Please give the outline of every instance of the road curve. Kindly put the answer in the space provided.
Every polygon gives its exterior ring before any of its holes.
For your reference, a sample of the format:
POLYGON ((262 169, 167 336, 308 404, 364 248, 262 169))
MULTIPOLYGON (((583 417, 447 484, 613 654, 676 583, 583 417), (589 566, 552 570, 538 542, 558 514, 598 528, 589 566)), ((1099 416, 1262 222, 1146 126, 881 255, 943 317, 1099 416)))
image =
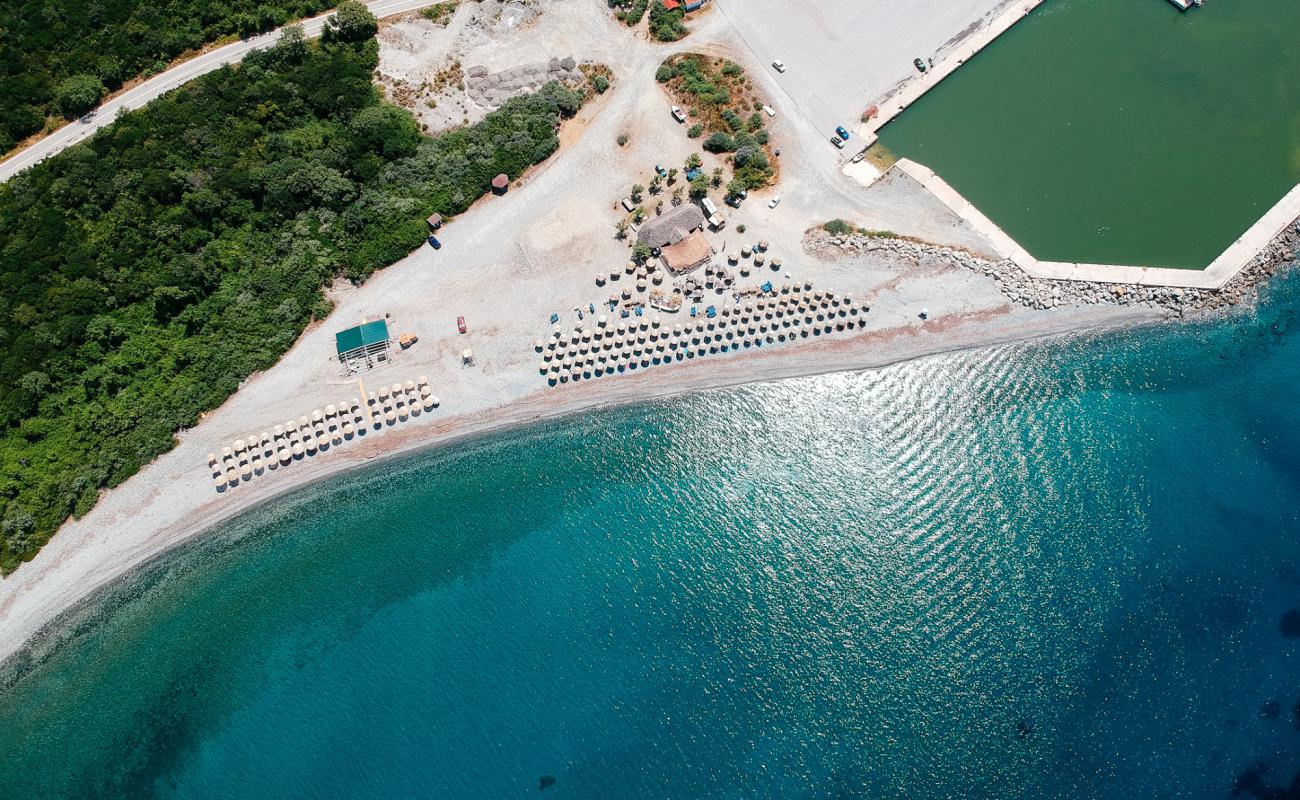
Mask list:
MULTIPOLYGON (((227 64, 239 62, 250 51, 270 46, 277 40, 281 29, 276 30, 226 45, 183 62, 112 98, 93 111, 82 121, 74 121, 53 132, 0 163, 0 183, 77 143, 93 135, 95 131, 113 122, 121 111, 138 108, 167 92, 197 77, 227 64)), ((386 17, 431 5, 434 0, 371 0, 365 4, 376 17, 386 17)), ((331 12, 296 23, 302 26, 307 37, 312 38, 320 35, 331 12)))

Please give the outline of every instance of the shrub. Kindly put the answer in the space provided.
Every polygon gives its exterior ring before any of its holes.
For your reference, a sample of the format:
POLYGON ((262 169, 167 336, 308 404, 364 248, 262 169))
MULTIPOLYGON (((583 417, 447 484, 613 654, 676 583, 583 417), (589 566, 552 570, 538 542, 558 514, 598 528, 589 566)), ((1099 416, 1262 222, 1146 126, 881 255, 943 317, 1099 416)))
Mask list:
POLYGON ((448 23, 458 4, 459 0, 443 0, 423 9, 419 12, 421 16, 440 26, 445 27, 448 23))
POLYGON ((594 89, 598 94, 602 94, 608 89, 610 84, 608 79, 603 75, 598 75, 592 80, 592 85, 594 89))
POLYGON ((665 83, 671 80, 679 74, 675 66, 669 63, 662 63, 656 71, 656 80, 661 83, 665 83))
POLYGON ((833 219, 823 224, 822 228, 829 233, 836 236, 845 236, 851 234, 854 230, 854 226, 847 222, 841 219, 833 219))
POLYGON ((629 142, 630 136, 625 132, 621 132, 623 133, 618 134, 616 141, 619 147, 625 146, 629 142))
POLYGON ((702 135, 704 128, 703 123, 697 123, 690 126, 687 131, 688 138, 697 138, 702 135))
POLYGON ((711 135, 704 141, 702 145, 703 149, 709 152, 716 153, 731 152, 735 150, 736 146, 734 139, 728 134, 719 132, 711 135))

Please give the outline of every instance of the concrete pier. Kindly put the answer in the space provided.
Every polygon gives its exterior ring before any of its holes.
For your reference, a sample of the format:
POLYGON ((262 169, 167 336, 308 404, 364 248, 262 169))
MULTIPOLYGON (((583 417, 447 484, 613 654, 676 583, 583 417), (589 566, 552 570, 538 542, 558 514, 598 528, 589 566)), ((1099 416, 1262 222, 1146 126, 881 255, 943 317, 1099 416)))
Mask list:
POLYGON ((1013 262, 1032 277, 1051 280, 1064 280, 1217 290, 1226 284, 1291 223, 1300 217, 1300 183, 1285 195, 1240 237, 1231 244, 1205 269, 1179 269, 1047 261, 1039 261, 932 170, 905 157, 898 161, 895 168, 915 179, 988 241, 999 257, 1013 262))

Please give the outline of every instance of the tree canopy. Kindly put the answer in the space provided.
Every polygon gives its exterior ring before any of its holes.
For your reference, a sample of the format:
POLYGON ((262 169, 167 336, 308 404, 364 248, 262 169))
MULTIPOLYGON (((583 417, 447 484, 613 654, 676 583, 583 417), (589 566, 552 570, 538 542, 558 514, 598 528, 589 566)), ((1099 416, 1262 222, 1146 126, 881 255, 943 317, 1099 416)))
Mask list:
POLYGON ((334 6, 334 0, 226 0, 218 3, 199 0, 20 0, 0 4, 0 154, 9 151, 22 139, 43 129, 48 114, 78 115, 92 107, 103 91, 113 91, 137 75, 154 73, 181 54, 231 35, 246 36, 278 27, 291 20, 317 14, 334 6), (99 81, 95 99, 87 103, 93 81, 99 81))
POLYGON ((324 35, 327 41, 357 42, 366 40, 374 36, 378 28, 377 20, 364 4, 356 0, 344 0, 338 6, 336 12, 327 20, 324 35))
POLYGON ((556 127, 583 99, 556 83, 510 101, 475 125, 424 138, 407 112, 383 104, 369 78, 378 58, 374 39, 307 44, 290 32, 279 45, 191 82, 139 110, 126 113, 92 137, 0 186, 0 570, 7 572, 33 553, 68 516, 89 510, 101 489, 120 483, 174 444, 174 432, 195 424, 201 412, 219 406, 250 373, 272 366, 311 320, 330 311, 321 289, 339 275, 358 281, 421 245, 427 214, 455 215, 488 190, 496 173, 515 177, 557 149, 556 127))

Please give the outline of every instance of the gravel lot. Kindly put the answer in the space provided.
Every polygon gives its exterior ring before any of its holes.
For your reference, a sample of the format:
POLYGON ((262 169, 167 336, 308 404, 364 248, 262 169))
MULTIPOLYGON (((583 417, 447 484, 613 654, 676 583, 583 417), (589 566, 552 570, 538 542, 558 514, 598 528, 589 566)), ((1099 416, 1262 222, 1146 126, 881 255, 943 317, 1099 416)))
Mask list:
POLYGON ((780 84, 803 114, 828 138, 838 124, 852 128, 865 108, 914 73, 913 58, 938 59, 945 48, 994 13, 1007 0, 715 0, 730 24, 752 52, 754 60, 771 72, 771 60, 780 59, 787 65, 787 72, 780 76, 780 84))

